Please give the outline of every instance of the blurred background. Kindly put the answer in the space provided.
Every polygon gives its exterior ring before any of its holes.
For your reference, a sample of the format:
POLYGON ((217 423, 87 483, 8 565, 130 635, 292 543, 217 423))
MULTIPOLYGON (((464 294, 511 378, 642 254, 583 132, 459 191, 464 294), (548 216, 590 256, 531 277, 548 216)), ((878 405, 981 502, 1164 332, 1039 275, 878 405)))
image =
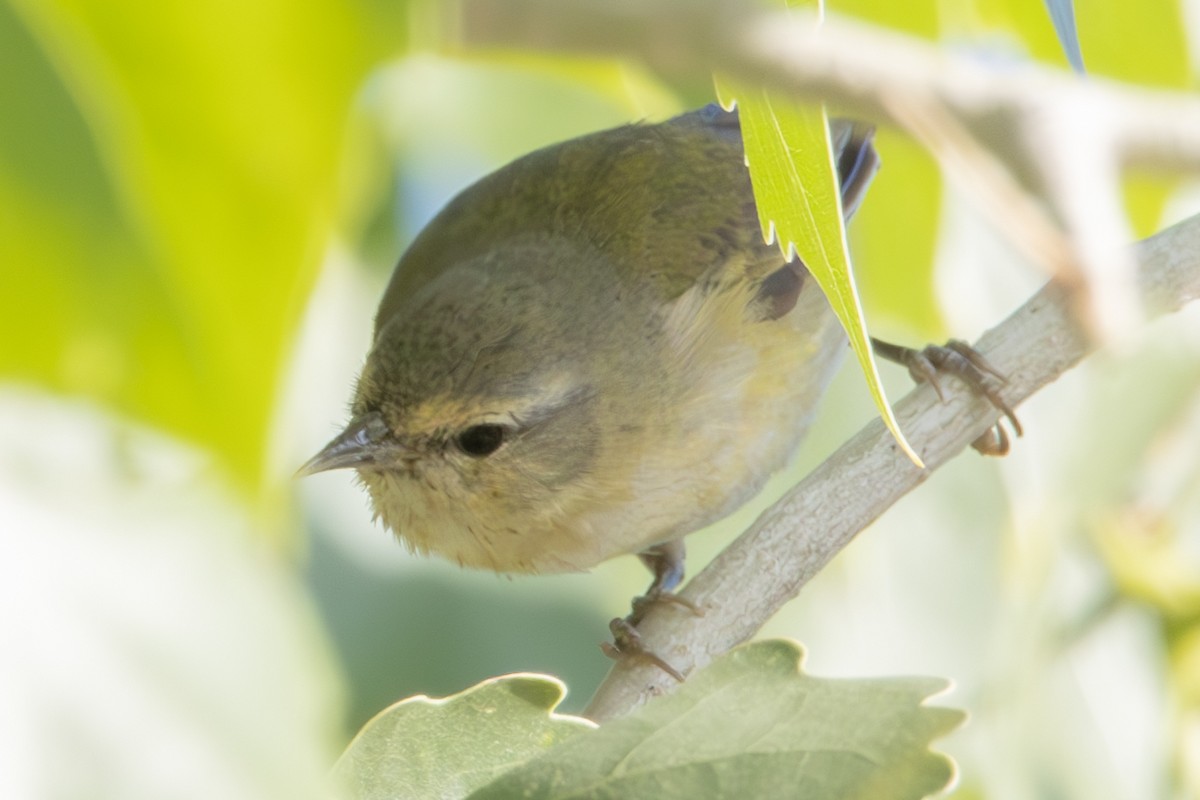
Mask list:
MULTIPOLYGON (((368 349, 373 311, 398 254, 444 202, 480 176, 531 149, 603 127, 666 116, 713 100, 702 75, 681 89, 635 65, 572 55, 466 50, 454 43, 452 3, 374 0, 145 3, 129 0, 0 0, 0 797, 316 797, 328 767, 363 722, 402 696, 452 694, 490 676, 516 671, 550 672, 569 684, 566 710, 580 710, 609 667, 597 645, 649 578, 635 558, 616 559, 585 575, 501 578, 410 555, 371 519, 366 496, 345 471, 294 481, 291 474, 344 424, 353 381, 368 349)), ((956 689, 939 701, 969 710, 971 721, 941 744, 961 768, 955 798, 1135 798, 1200 796, 1200 308, 1189 308, 1088 361, 1019 409, 1027 434, 1000 462, 965 453, 889 512, 825 570, 762 634, 803 641, 809 670, 828 677, 921 674, 952 678, 956 689)), ((884 167, 853 227, 851 246, 872 332, 914 346, 951 335, 969 340, 999 321, 1044 281, 942 180, 932 160, 898 133, 879 132, 884 167)), ((1195 90, 1200 59, 1200 2, 1093 0, 1075 9, 1088 71, 1148 86, 1195 90)), ((1066 64, 1039 0, 948 2, 832 1, 830 12, 860 16, 992 62, 1066 64)), ((688 540, 692 572, 875 413, 856 365, 846 365, 794 467, 733 518, 688 540)), ((1200 210, 1200 184, 1169 176, 1126 176, 1130 228, 1141 237, 1200 210)), ((886 372, 892 397, 907 390, 907 375, 886 372)))

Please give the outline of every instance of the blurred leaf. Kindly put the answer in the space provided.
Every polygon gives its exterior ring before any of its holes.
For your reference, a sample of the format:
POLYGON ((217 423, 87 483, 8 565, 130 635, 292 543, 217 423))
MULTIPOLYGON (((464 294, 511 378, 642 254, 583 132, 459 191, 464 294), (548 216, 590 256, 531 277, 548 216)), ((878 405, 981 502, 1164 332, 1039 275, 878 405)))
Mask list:
MULTIPOLYGON (((6 124, 0 126, 0 304, 0 338, 19 345, 0 348, 0 370, 6 377, 45 383, 59 389, 91 395, 120 405, 134 391, 135 369, 162 376, 165 385, 187 385, 180 333, 174 326, 167 299, 148 255, 122 214, 116 192, 104 169, 86 120, 40 48, 7 3, 0 3, 0 97, 6 124), (136 358, 122 344, 143 342, 136 358)), ((187 390, 160 399, 183 414, 197 414, 187 390)))
MULTIPOLYGON (((983 27, 985 31, 1000 32, 1012 37, 1033 57, 1048 64, 1067 66, 1068 61, 1043 0, 975 0, 975 9, 978 16, 971 21, 983 27)), ((1084 37, 1086 43, 1090 51, 1090 41, 1084 37)))
MULTIPOLYGON (((1149 340, 1146 346, 1123 353, 1121 358, 1109 353, 1101 354, 1088 366, 1087 404, 1074 415, 1075 445, 1062 452, 1062 500, 1085 516, 1120 507, 1129 500, 1139 473, 1164 442, 1177 441, 1186 444, 1195 440, 1195 434, 1181 435, 1185 429, 1180 427, 1200 395, 1200 362, 1181 330, 1180 336, 1174 341, 1165 337, 1149 340)), ((1177 317, 1161 322, 1160 326, 1176 324, 1177 317)))
POLYGON ((1073 0, 1044 0, 1045 5, 1064 53, 1072 68, 1081 74, 1085 72, 1085 68, 1076 27, 1073 0))
POLYGON ((1134 409, 1137 423, 1127 421, 1112 435, 1105 467, 1084 474, 1094 494, 1084 509, 1093 522, 1094 541, 1105 564, 1123 595, 1143 601, 1175 628, 1200 622, 1200 557, 1195 551, 1194 533, 1200 520, 1200 453, 1196 445, 1200 438, 1200 371, 1196 370, 1194 348, 1169 349, 1170 361, 1153 352, 1137 354, 1136 369, 1122 369, 1131 375, 1120 383, 1110 380, 1108 391, 1095 391, 1097 411, 1119 408, 1127 413, 1134 409), (1155 370, 1171 374, 1171 381, 1146 379, 1155 370), (1144 397, 1147 385, 1155 386, 1152 398, 1144 397))
POLYGON ((1137 3, 1128 3, 1121 0, 1089 0, 1079 6, 1077 16, 1079 35, 1086 49, 1089 72, 1139 84, 1182 89, 1190 87, 1192 82, 1185 21, 1180 3, 1172 0, 1137 3))
POLYGON ((939 3, 935 0, 915 0, 911 2, 898 3, 893 0, 828 0, 827 7, 831 12, 856 16, 885 27, 930 39, 936 38, 939 30, 939 3))
POLYGON ((120 798, 126 800, 324 799, 327 767, 336 756, 341 694, 331 657, 290 565, 256 542, 249 515, 206 476, 202 455, 115 419, 83 402, 68 403, 11 388, 0 391, 0 608, 0 640, 5 644, 0 666, 0 735, 0 798, 120 798))
POLYGON ((453 696, 435 701, 423 696, 403 700, 380 713, 364 727, 335 766, 334 775, 348 800, 400 800, 404 798, 461 798, 513 768, 593 726, 587 719, 553 714, 566 691, 562 683, 549 676, 519 674, 492 679, 453 696))
MULTIPOLYGON (((1087 67, 1089 73, 1144 85, 1186 89, 1192 82, 1185 25, 1180 2, 1125 3, 1120 0, 1091 0, 1078 6, 1076 17, 1078 37, 1087 53, 1087 67)), ((1062 49, 1055 36, 1047 14, 1034 0, 977 0, 988 25, 1016 36, 1034 57, 1049 63, 1063 63, 1062 49)), ((1124 180, 1125 204, 1137 235, 1145 236, 1155 231, 1167 199, 1179 182, 1174 176, 1135 177, 1124 180)))
POLYGON ((946 327, 935 292, 935 261, 942 197, 941 171, 930 155, 909 139, 887 127, 876 131, 875 143, 883 165, 849 231, 855 257, 854 269, 862 288, 863 301, 872 320, 885 317, 897 320, 931 340, 944 337, 946 327))
MULTIPOLYGON (((1144 84, 1184 88, 1190 79, 1186 32, 1180 3, 1169 0, 1143 3, 1128 3, 1121 0, 1091 0, 1078 6, 1076 16, 1078 38, 1087 54, 1088 73, 1144 84)), ((1051 64, 1066 64, 1067 58, 1046 5, 1051 0, 974 0, 983 26, 1016 36, 1033 57, 1051 64)))
POLYGON ((1183 551, 1180 532, 1165 522, 1139 519, 1130 515, 1120 519, 1110 518, 1096 530, 1094 538, 1104 562, 1111 571, 1122 594, 1146 603, 1165 616, 1171 618, 1200 619, 1200 565, 1190 563, 1183 551))
POLYGON ((1168 201, 1181 182, 1179 176, 1133 174, 1125 177, 1122 181, 1122 192, 1125 210, 1136 237, 1145 238, 1160 230, 1163 224, 1163 215, 1168 201))
POLYGON ((491 67, 497 66, 514 68, 522 73, 540 75, 557 84, 566 84, 575 90, 583 89, 633 118, 664 119, 682 111, 678 98, 641 65, 634 63, 625 63, 615 59, 591 57, 584 54, 567 56, 531 51, 491 51, 484 57, 466 59, 468 64, 474 62, 491 67))
MULTIPOLYGON (((1087 47, 1089 72, 1139 84, 1167 88, 1187 89, 1193 85, 1185 22, 1180 2, 1123 3, 1116 0, 1089 0, 1078 8, 1079 35, 1087 47)), ((1135 234, 1146 237, 1159 229, 1164 205, 1180 183, 1178 175, 1134 175, 1123 180, 1125 202, 1135 234)))
POLYGON ((1194 714, 1200 710, 1200 624, 1194 624, 1176 636, 1172 647, 1171 666, 1176 688, 1179 693, 1179 702, 1181 707, 1189 710, 1194 714))
POLYGON ((389 273, 403 247, 448 199, 479 176, 537 148, 639 118, 665 118, 680 110, 676 100, 646 73, 611 61, 506 52, 455 59, 420 52, 390 64, 372 76, 371 89, 353 115, 342 193, 345 200, 339 220, 339 235, 357 244, 363 259, 389 273))
POLYGON ((786 257, 795 251, 821 287, 846 332, 866 378, 869 390, 884 422, 913 463, 924 466, 899 429, 877 371, 847 251, 839 189, 831 149, 825 110, 775 98, 766 90, 752 90, 718 78, 718 93, 726 107, 737 104, 745 150, 761 226, 768 241, 775 241, 786 257))
POLYGON ((267 427, 283 358, 330 231, 335 178, 347 108, 367 69, 383 51, 384 36, 372 30, 360 7, 327 0, 298 4, 275 0, 255 3, 147 4, 131 0, 17 0, 18 22, 4 6, 0 36, 19 45, 6 54, 6 80, 18 84, 19 130, 0 141, 0 197, 19 217, 5 222, 3 262, 26 269, 5 278, 18 292, 6 292, 0 332, 9 340, 32 340, 27 350, 0 355, 0 370, 62 390, 87 394, 212 449, 247 486, 259 485, 267 427), (62 162, 78 164, 79 192, 68 169, 62 162))
POLYGON ((951 760, 928 749, 930 742, 958 726, 965 715, 952 709, 925 706, 922 701, 947 686, 939 679, 897 678, 871 680, 818 679, 799 672, 802 650, 794 643, 775 639, 738 648, 693 675, 672 693, 657 698, 632 713, 572 739, 477 791, 471 798, 598 798, 798 797, 894 799, 924 797, 945 788, 954 774, 951 760))

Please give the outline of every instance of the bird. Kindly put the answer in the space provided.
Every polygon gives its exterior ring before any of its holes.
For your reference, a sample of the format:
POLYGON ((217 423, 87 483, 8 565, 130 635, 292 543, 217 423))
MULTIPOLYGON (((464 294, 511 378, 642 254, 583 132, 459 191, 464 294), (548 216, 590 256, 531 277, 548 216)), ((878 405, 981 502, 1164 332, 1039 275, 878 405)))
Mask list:
MULTIPOLYGON (((738 510, 793 457, 847 348, 846 335, 803 260, 763 240, 737 114, 713 104, 656 124, 634 123, 572 139, 523 156, 462 191, 420 232, 396 265, 375 315, 373 342, 353 392, 349 423, 300 471, 304 474, 354 468, 379 520, 413 551, 500 573, 582 572, 619 555, 636 554, 654 574, 645 598, 669 597, 685 576, 685 536, 738 510)), ((880 165, 870 124, 834 119, 829 134, 845 220, 857 211, 880 165)), ((920 357, 922 352, 900 348, 888 357, 920 357)))

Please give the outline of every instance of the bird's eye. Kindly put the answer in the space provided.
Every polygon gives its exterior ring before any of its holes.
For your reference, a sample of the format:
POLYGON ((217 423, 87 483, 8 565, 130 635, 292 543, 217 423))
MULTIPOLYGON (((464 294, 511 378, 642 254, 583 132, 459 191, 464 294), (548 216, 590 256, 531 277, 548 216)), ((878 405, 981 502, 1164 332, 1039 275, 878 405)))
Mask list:
POLYGON ((455 437, 455 441, 460 450, 470 456, 478 458, 489 456, 498 450, 505 441, 508 431, 504 426, 497 424, 479 424, 466 428, 455 437))

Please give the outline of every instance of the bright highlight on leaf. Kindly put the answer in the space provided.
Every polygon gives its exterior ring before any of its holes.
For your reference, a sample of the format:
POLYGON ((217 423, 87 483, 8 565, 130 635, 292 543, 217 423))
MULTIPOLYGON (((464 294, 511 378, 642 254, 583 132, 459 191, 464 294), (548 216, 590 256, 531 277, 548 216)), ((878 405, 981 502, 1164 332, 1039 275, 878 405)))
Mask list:
POLYGON ((343 790, 338 800, 391 800, 445 798, 461 798, 548 749, 593 726, 590 720, 552 713, 566 693, 563 684, 550 676, 516 674, 488 680, 452 697, 435 700, 422 696, 408 698, 379 713, 359 732, 335 767, 333 776, 343 790))
POLYGON ((754 89, 720 78, 716 80, 719 99, 726 108, 738 106, 743 142, 761 224, 768 241, 776 241, 786 257, 796 253, 822 289, 845 330, 866 377, 868 387, 884 421, 903 451, 919 467, 925 466, 901 433, 884 391, 873 356, 849 259, 839 186, 830 143, 828 123, 824 107, 804 106, 761 89, 754 89))

